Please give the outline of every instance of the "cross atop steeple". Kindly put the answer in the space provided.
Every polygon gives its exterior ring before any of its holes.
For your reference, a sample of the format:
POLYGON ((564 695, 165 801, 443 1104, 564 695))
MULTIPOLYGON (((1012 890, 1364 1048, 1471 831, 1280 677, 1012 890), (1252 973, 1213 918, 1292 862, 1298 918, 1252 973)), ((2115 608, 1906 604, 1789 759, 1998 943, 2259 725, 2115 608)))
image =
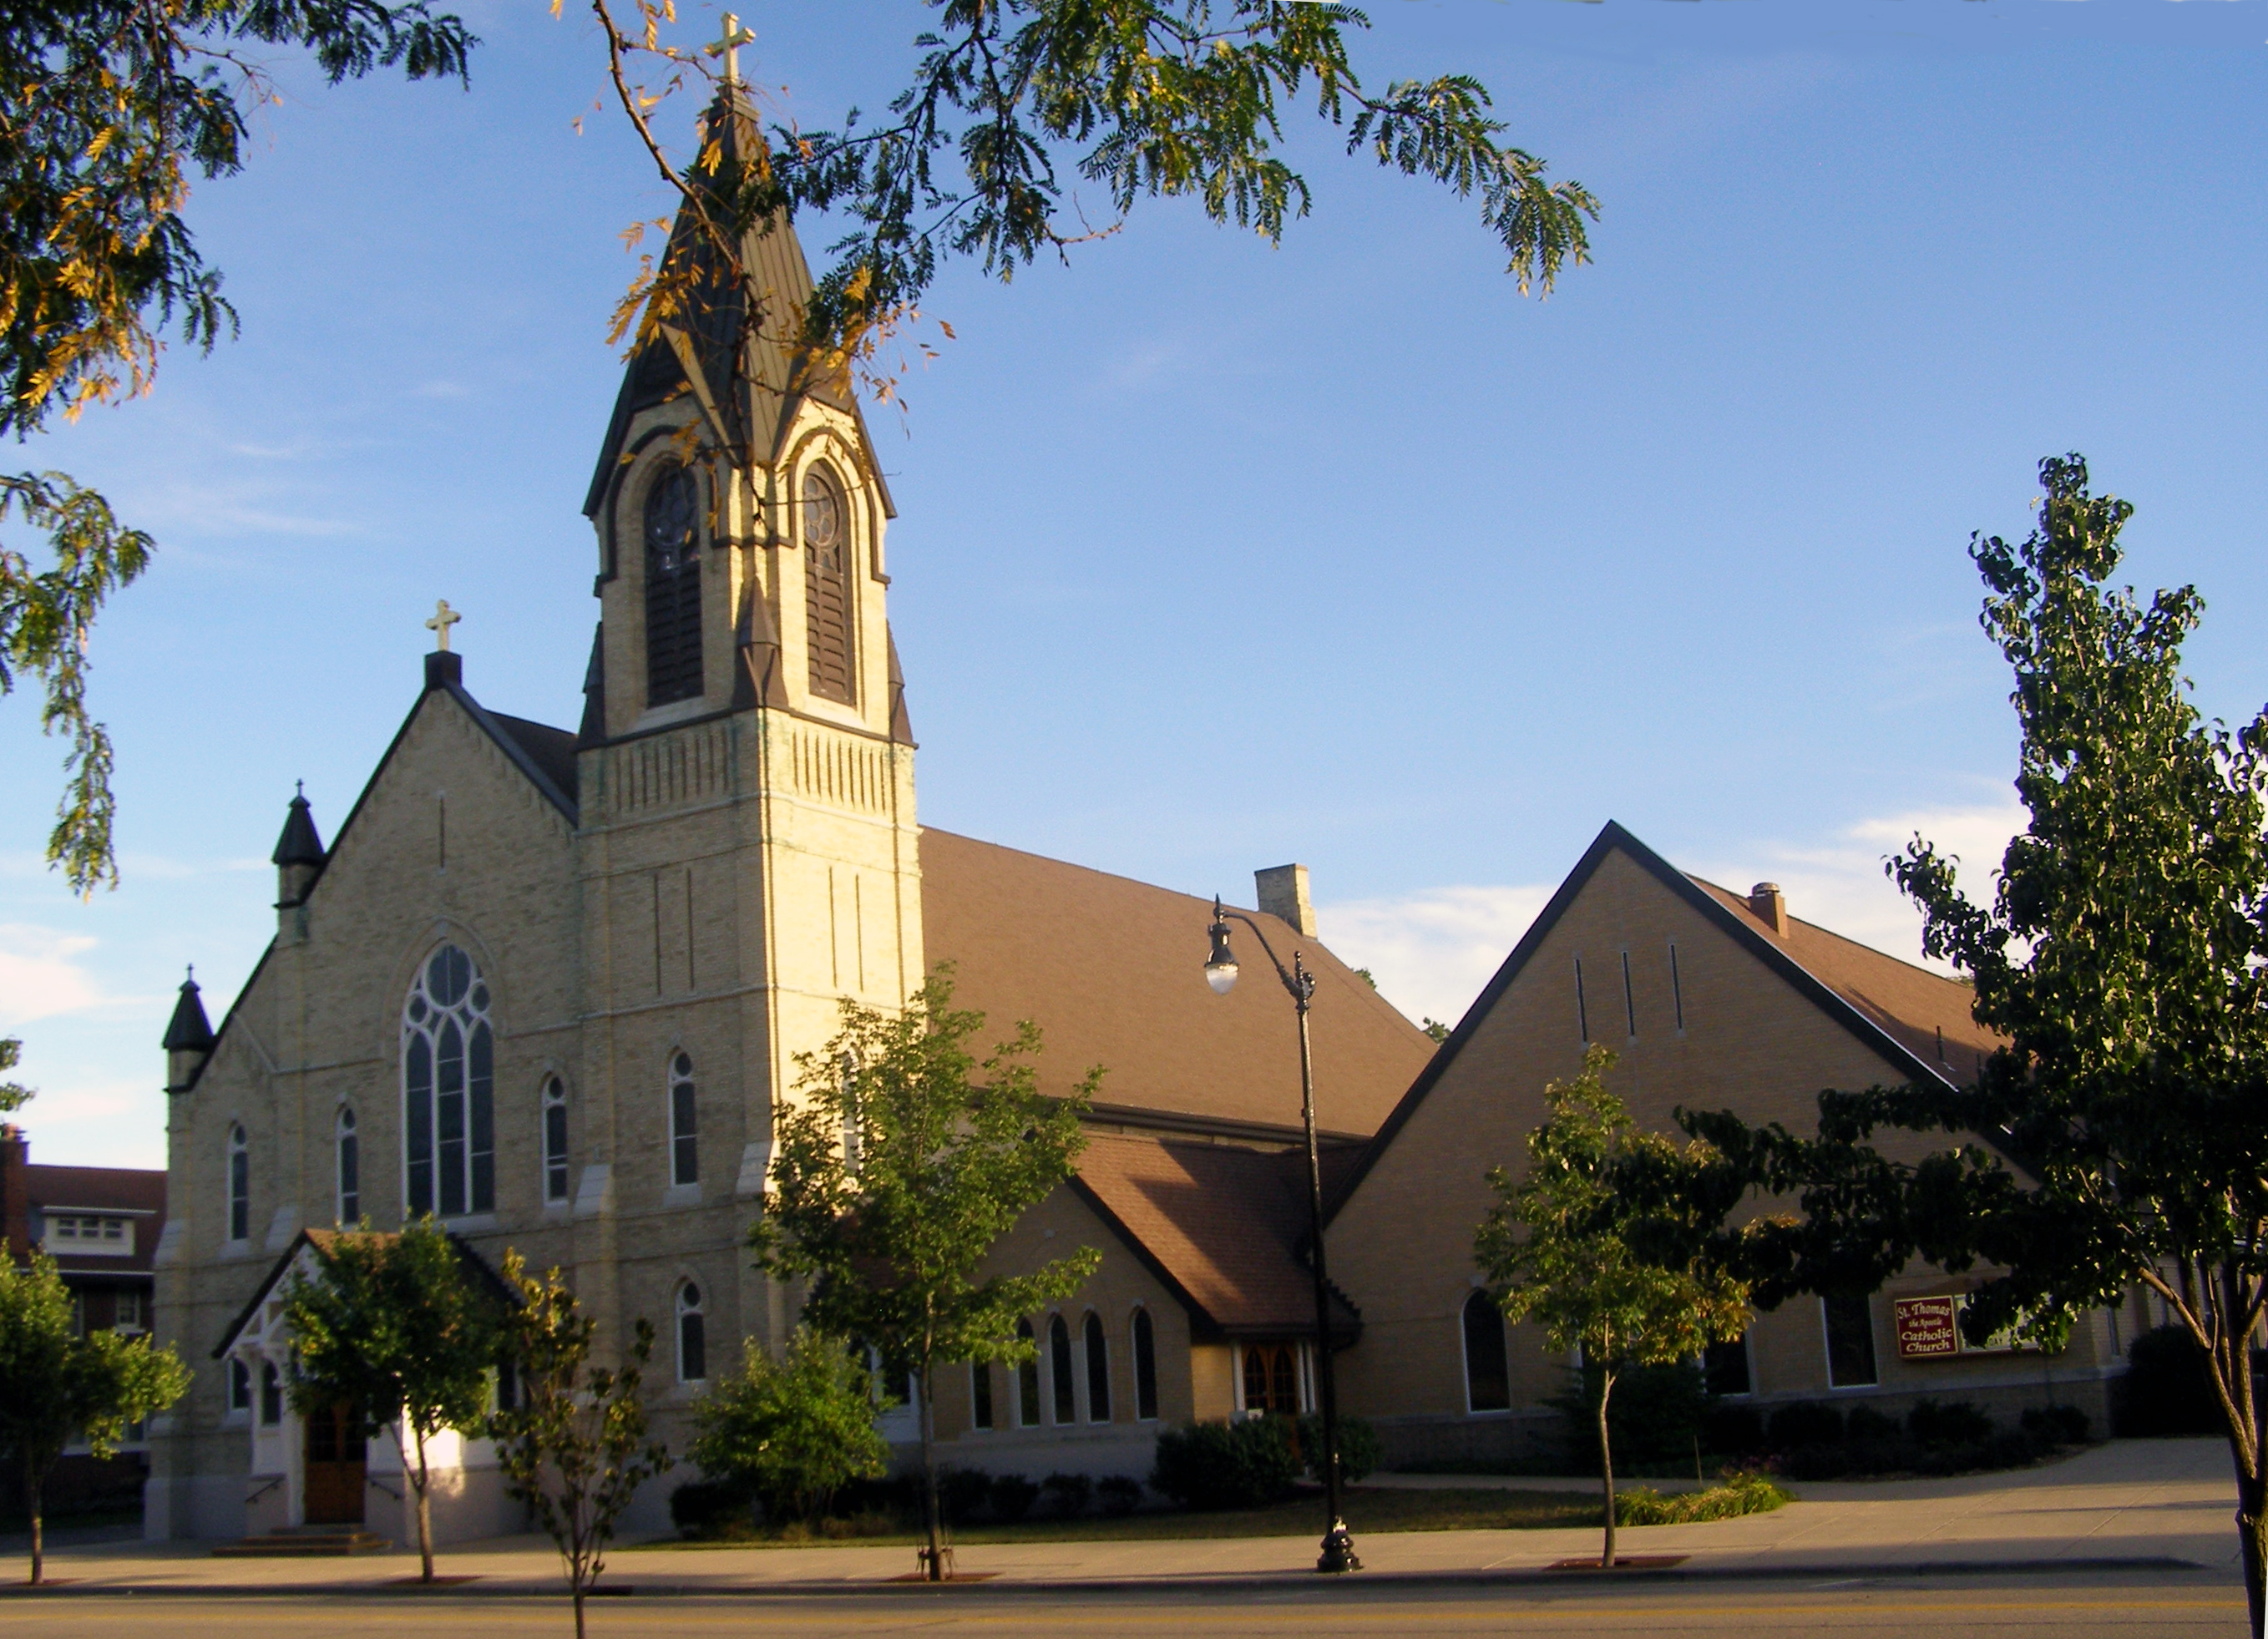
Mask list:
POLYGON ((435 632, 437 636, 437 652, 446 653, 450 650, 449 628, 462 620, 462 615, 452 609, 445 599, 438 602, 435 615, 423 623, 427 628, 435 632))
POLYGON ((723 32, 719 39, 703 48, 706 54, 713 57, 722 56, 724 60, 724 78, 728 85, 737 85, 740 82, 737 56, 739 46, 755 41, 753 32, 742 26, 735 14, 725 12, 722 18, 723 32))

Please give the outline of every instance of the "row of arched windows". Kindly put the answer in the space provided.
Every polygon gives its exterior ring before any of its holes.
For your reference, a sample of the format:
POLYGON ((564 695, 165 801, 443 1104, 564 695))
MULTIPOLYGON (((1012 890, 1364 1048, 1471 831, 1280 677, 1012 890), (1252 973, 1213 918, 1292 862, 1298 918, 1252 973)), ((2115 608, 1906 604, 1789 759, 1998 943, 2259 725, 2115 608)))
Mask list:
MULTIPOLYGON (((642 521, 644 552, 648 706, 658 706, 698 696, 703 687, 699 482, 691 469, 673 461, 660 468, 646 489, 642 521)), ((850 517, 842 484, 828 467, 817 462, 806 469, 801 484, 799 530, 805 557, 806 632, 809 691, 825 699, 856 703, 857 664, 850 517)))
MULTIPOLYGON (((971 1365, 971 1422, 979 1430, 1111 1422, 1115 1419, 1111 1352, 1101 1315, 1090 1309, 1079 1323, 1076 1350, 1072 1326, 1060 1312, 1049 1318, 1043 1348, 1029 1319, 1018 1321, 1018 1338, 1035 1344, 1034 1355, 1012 1368, 1012 1399, 1004 1407, 995 1397, 995 1363, 983 1361, 971 1365)), ((1158 1416, 1158 1381, 1154 1324, 1145 1308, 1133 1309, 1128 1330, 1132 1374, 1132 1413, 1137 1421, 1151 1421, 1158 1416)))

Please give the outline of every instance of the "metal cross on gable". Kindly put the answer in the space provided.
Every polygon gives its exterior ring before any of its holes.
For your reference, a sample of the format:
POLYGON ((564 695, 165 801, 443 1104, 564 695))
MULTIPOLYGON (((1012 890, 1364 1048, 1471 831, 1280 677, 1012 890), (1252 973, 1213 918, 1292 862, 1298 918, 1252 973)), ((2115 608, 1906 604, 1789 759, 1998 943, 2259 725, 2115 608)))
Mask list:
POLYGON ((450 648, 449 628, 462 620, 463 616, 451 608, 445 599, 438 602, 435 614, 423 624, 436 634, 438 652, 448 652, 450 648))
POLYGON ((739 84, 738 47, 753 42, 755 37, 753 32, 742 26, 735 13, 726 12, 721 17, 723 32, 719 39, 704 48, 705 53, 712 57, 721 56, 724 60, 724 77, 727 83, 739 84))

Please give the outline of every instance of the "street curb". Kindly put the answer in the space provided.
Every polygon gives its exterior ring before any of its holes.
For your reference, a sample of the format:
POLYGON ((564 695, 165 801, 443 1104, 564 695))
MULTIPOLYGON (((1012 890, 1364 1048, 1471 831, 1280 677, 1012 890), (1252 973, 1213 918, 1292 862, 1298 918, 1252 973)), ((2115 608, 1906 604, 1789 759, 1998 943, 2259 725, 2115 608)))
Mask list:
MULTIPOLYGON (((1049 1580, 991 1578, 943 1584, 887 1581, 786 1582, 720 1586, 635 1579, 601 1584, 593 1599, 671 1599, 983 1598, 1004 1594, 1023 1599, 1069 1596, 1281 1591, 1288 1587, 1407 1590, 1549 1587, 1592 1591, 1639 1582, 1851 1581, 2063 1573, 2209 1572, 2213 1568, 2170 1555, 1898 1562, 1864 1562, 1793 1565, 1683 1565, 1604 1577, 1535 1568, 1373 1573, 1326 1578, 1310 1571, 1049 1580)), ((566 1599, 559 1583, 483 1578, 428 1590, 412 1583, 250 1584, 172 1584, 75 1582, 48 1588, 0 1584, 0 1607, 19 1599, 566 1599)))

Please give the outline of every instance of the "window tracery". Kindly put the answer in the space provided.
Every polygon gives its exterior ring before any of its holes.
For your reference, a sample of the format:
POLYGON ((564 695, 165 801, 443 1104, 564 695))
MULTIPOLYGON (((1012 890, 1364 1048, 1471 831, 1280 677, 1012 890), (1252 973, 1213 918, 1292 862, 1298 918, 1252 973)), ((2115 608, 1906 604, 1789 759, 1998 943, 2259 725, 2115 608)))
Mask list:
POLYGON ((431 1212, 446 1217, 494 1210, 494 1046, 489 986, 468 954, 452 944, 432 952, 413 982, 403 1014, 405 1199, 410 1217, 431 1212))

